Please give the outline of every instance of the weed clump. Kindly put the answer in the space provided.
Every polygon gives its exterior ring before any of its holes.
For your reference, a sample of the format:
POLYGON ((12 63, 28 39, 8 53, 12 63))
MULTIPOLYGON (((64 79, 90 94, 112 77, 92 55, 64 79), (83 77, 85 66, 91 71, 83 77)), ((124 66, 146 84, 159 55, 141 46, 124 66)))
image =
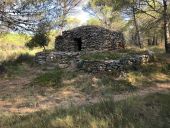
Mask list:
POLYGON ((117 59, 118 59, 125 56, 125 54, 123 53, 109 52, 100 52, 96 53, 88 54, 81 56, 81 59, 86 60, 97 61, 102 60, 117 59))
POLYGON ((41 86, 47 86, 60 87, 62 84, 62 80, 64 72, 60 69, 58 68, 55 69, 46 73, 40 75, 36 78, 34 79, 33 84, 37 84, 41 86))
POLYGON ((166 65, 162 67, 161 71, 166 74, 170 74, 170 64, 166 64, 166 65))

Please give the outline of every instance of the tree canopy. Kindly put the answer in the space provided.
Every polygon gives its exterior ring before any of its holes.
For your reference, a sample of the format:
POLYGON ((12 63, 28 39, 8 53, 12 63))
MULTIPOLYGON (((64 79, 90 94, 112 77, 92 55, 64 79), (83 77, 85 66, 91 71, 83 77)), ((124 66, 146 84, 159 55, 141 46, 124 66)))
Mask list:
MULTIPOLYGON (((123 31, 126 36, 128 41, 142 48, 147 43, 148 45, 153 44, 157 44, 165 39, 165 46, 166 52, 169 42, 170 44, 169 30, 170 18, 170 1, 166 0, 89 0, 82 10, 88 12, 91 16, 87 23, 87 24, 92 25, 98 25, 112 30, 119 31, 123 31)), ((76 14, 75 9, 81 2, 85 2, 82 0, 0 0, 0 32, 12 31, 10 30, 25 32, 30 31, 36 34, 39 29, 39 25, 44 23, 48 23, 51 29, 58 29, 61 34, 64 28, 70 29, 80 25, 81 23, 80 19, 70 16, 70 14, 76 14)))

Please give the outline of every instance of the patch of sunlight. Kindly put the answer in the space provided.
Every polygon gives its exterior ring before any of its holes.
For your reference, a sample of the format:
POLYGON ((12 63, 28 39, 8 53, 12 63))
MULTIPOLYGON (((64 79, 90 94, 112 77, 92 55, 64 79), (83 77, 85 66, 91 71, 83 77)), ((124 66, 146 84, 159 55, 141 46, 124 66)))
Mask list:
POLYGON ((130 83, 132 83, 132 85, 137 85, 140 83, 138 82, 144 80, 145 76, 141 73, 137 72, 133 73, 135 72, 130 72, 129 74, 128 72, 128 77, 127 78, 130 83))
POLYGON ((51 124, 53 127, 57 127, 55 126, 64 128, 73 127, 74 127, 73 117, 68 115, 69 116, 67 116, 63 118, 58 118, 51 120, 51 124))
POLYGON ((95 77, 95 75, 92 79, 93 84, 94 83, 97 83, 101 80, 98 78, 95 77))
POLYGON ((165 74, 161 73, 156 73, 154 76, 155 79, 161 81, 165 81, 170 80, 169 76, 165 74))
POLYGON ((66 97, 74 95, 74 94, 79 92, 76 88, 72 87, 66 87, 62 89, 61 94, 62 97, 66 97))
POLYGON ((63 80, 63 84, 68 84, 66 85, 72 84, 76 82, 76 81, 75 77, 74 79, 68 80, 63 80))
POLYGON ((109 121, 102 119, 95 119, 90 122, 90 127, 93 128, 105 128, 109 127, 109 121))

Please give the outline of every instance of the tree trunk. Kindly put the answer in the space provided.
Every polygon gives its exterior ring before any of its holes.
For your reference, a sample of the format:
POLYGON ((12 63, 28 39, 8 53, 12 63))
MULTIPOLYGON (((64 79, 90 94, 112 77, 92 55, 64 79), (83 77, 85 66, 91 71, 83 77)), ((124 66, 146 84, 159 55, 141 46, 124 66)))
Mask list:
POLYGON ((148 45, 149 47, 152 43, 151 44, 152 40, 150 39, 148 39, 148 45))
POLYGON ((158 45, 158 37, 156 35, 155 40, 155 45, 158 45))
POLYGON ((169 25, 168 21, 169 23, 168 19, 168 15, 167 2, 169 0, 163 0, 164 12, 163 19, 164 17, 164 31, 165 45, 165 49, 166 53, 170 52, 170 48, 168 47, 170 42, 169 32, 169 28, 168 25, 169 25))
POLYGON ((46 49, 44 45, 43 47, 43 51, 46 51, 46 49))
POLYGON ((134 24, 136 31, 136 41, 140 48, 142 48, 141 42, 140 39, 140 34, 137 20, 136 18, 135 7, 134 6, 132 7, 133 15, 134 24))
POLYGON ((157 36, 158 35, 154 34, 152 42, 152 45, 157 45, 157 36))
POLYGON ((155 43, 155 37, 153 35, 152 41, 152 45, 156 44, 155 43))
POLYGON ((59 32, 61 36, 62 34, 65 26, 66 20, 66 16, 68 12, 67 8, 68 4, 67 6, 67 1, 65 0, 63 0, 61 4, 63 3, 63 8, 62 6, 63 10, 62 15, 60 21, 61 19, 61 21, 59 32))

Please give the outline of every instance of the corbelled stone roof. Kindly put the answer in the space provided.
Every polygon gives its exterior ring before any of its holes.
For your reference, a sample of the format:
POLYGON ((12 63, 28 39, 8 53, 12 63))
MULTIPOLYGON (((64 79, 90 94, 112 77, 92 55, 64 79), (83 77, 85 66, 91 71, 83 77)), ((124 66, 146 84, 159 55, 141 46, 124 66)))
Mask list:
POLYGON ((84 51, 103 50, 111 50, 118 49, 124 47, 124 44, 125 42, 123 34, 120 32, 111 31, 111 30, 103 28, 103 27, 96 26, 92 26, 88 25, 89 26, 83 26, 75 28, 71 30, 65 31, 63 32, 62 36, 58 36, 56 39, 56 46, 55 46, 58 51, 69 51, 67 52, 74 51, 84 51))

